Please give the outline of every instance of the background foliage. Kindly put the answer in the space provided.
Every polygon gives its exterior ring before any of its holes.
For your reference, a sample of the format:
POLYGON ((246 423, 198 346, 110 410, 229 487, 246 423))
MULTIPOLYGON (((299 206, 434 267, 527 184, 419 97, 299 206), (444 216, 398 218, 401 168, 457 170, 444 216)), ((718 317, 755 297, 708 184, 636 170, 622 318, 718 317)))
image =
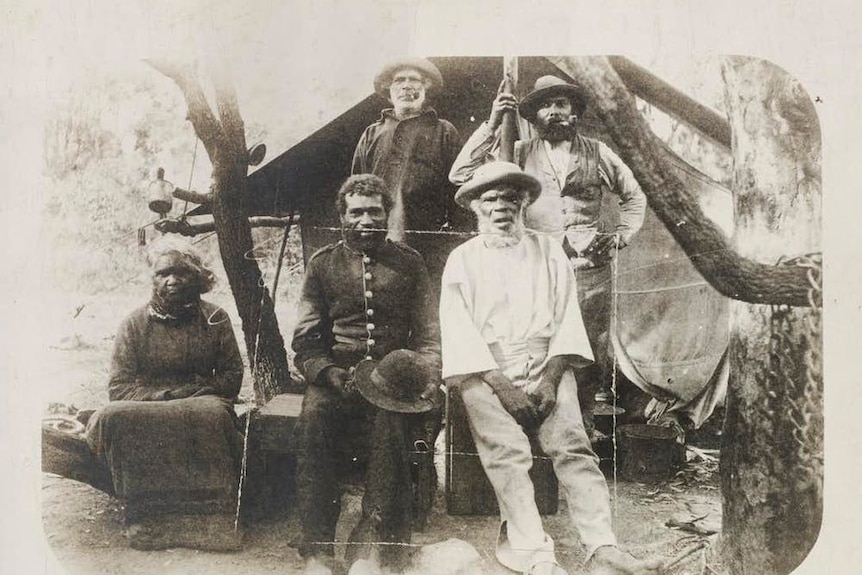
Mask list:
MULTIPOLYGON (((151 224, 159 217, 147 208, 147 189, 158 167, 165 167, 167 179, 181 187, 206 191, 209 163, 202 145, 195 150, 195 134, 185 118, 186 109, 176 86, 162 80, 155 71, 142 67, 122 76, 90 76, 77 82, 53 102, 44 133, 45 174, 49 182, 44 211, 44 234, 50 249, 50 263, 45 271, 47 281, 59 288, 91 295, 120 288, 129 283, 146 283, 147 276, 143 260, 144 247, 138 244, 138 230, 143 227, 147 243, 159 235, 151 224)), ((255 229, 256 251, 251 257, 257 257, 265 278, 272 279, 282 236, 281 230, 255 229)), ((298 233, 295 229, 290 235, 285 258, 280 293, 285 296, 302 260, 298 233)), ((220 279, 224 279, 216 240, 211 234, 192 239, 214 267, 220 279)), ((263 126, 246 123, 248 142, 265 140, 267 133, 263 126)), ((175 199, 170 215, 177 216, 184 212, 184 202, 175 199)), ((228 288, 223 280, 216 289, 222 291, 228 288)))
MULTIPOLYGON (((90 296, 147 282, 142 247, 138 245, 138 230, 144 227, 147 243, 158 235, 151 224, 159 217, 147 208, 147 188, 158 167, 165 168, 165 178, 180 187, 206 191, 209 184, 210 165, 202 146, 197 146, 192 126, 186 119, 186 107, 176 86, 140 61, 122 71, 96 72, 76 78, 63 93, 55 94, 44 130, 45 175, 49 183, 44 210, 43 233, 50 251, 44 279, 55 288, 90 296)), ((305 117, 291 117, 289 110, 270 110, 262 116, 257 102, 248 100, 239 103, 246 120, 247 142, 279 142, 270 146, 266 162, 285 150, 277 149, 295 142, 342 110, 343 90, 332 88, 334 104, 322 96, 318 112, 305 117)), ((685 125, 642 102, 640 107, 657 132, 679 155, 715 179, 729 186, 731 171, 730 154, 685 125)), ((721 111, 724 103, 716 61, 704 57, 680 71, 670 67, 664 77, 703 102, 721 111)), ((298 230, 292 231, 288 242, 278 297, 291 299, 302 274, 301 253, 298 230)), ((280 230, 255 229, 256 254, 266 281, 271 285, 281 240, 280 230)), ((193 239, 224 280, 217 244, 213 236, 199 236, 193 239)), ((171 216, 183 214, 184 204, 175 199, 171 216)), ((220 282, 215 292, 227 293, 227 281, 220 282)), ((265 93, 257 99, 267 101, 265 93)))

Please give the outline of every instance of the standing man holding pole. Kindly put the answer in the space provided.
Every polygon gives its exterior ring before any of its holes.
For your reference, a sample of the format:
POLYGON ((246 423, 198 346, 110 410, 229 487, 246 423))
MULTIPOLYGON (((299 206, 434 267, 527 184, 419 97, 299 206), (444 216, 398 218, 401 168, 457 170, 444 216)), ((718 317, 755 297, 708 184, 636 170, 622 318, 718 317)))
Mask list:
POLYGON ((527 227, 538 232, 551 234, 560 240, 573 267, 577 281, 578 299, 596 363, 580 383, 581 401, 588 427, 591 427, 591 407, 596 392, 606 387, 610 381, 612 361, 609 334, 612 312, 612 281, 611 262, 617 251, 628 245, 643 223, 647 201, 631 171, 605 143, 578 134, 578 121, 586 110, 586 96, 580 87, 553 76, 543 76, 536 80, 533 90, 519 103, 513 94, 502 86, 493 103, 489 119, 478 128, 465 144, 450 171, 450 180, 458 186, 468 182, 478 167, 503 157, 509 152, 503 148, 503 126, 505 116, 514 117, 515 111, 532 124, 538 135, 514 145, 513 161, 541 183, 541 193, 525 214, 527 227), (605 229, 603 221, 603 195, 612 193, 619 201, 619 223, 611 229, 605 229))

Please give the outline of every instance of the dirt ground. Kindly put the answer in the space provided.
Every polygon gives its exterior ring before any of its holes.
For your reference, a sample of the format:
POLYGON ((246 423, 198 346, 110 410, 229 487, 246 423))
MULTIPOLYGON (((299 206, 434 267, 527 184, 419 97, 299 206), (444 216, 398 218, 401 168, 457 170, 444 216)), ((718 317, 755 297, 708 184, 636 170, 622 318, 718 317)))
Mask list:
MULTIPOLYGON (((241 573, 248 575, 271 573, 299 573, 303 564, 294 546, 299 536, 296 515, 285 511, 247 526, 242 552, 216 553, 177 548, 163 551, 139 551, 130 548, 123 535, 123 510, 120 502, 82 483, 42 473, 42 513, 45 536, 59 563, 72 575, 98 574, 178 574, 241 573)), ((724 573, 714 554, 718 535, 699 535, 693 531, 718 530, 721 512, 716 461, 690 450, 689 461, 674 478, 655 485, 609 479, 615 528, 622 547, 636 556, 670 559, 695 548, 702 540, 710 545, 695 552, 666 572, 672 574, 724 573)), ((59 320, 45 325, 48 347, 36 382, 43 391, 46 413, 51 402, 73 405, 80 409, 95 408, 107 402, 106 376, 114 330, 123 315, 147 299, 147 286, 134 286, 121 294, 97 298, 65 294, 47 303, 46 311, 59 320), (84 307, 73 317, 81 303, 84 307)), ((476 571, 488 575, 512 573, 496 563, 493 552, 498 525, 497 517, 458 517, 446 515, 444 494, 441 487, 426 531, 413 535, 416 547, 456 538, 473 544, 484 560, 476 571)), ((560 563, 572 574, 583 573, 583 555, 562 501, 558 514, 545 517, 546 529, 556 542, 560 563)), ((345 537, 358 517, 360 494, 348 492, 338 532, 345 537)), ((208 299, 224 306, 236 321, 236 314, 228 294, 215 292, 208 299)), ((283 331, 292 323, 292 310, 286 304, 278 311, 283 331)), ((250 394, 247 378, 243 394, 250 394)))

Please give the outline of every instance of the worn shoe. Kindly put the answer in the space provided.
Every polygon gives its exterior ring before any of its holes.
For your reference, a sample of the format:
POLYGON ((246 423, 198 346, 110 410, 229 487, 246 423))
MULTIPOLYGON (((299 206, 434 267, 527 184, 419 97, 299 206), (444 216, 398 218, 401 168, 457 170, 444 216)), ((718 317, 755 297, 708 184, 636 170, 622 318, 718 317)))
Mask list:
POLYGON ((557 563, 553 561, 542 561, 532 565, 523 575, 568 575, 568 573, 557 563))
POLYGON ((662 571, 662 562, 656 559, 648 560, 640 560, 614 546, 604 546, 597 549, 587 565, 589 575, 659 575, 662 571))

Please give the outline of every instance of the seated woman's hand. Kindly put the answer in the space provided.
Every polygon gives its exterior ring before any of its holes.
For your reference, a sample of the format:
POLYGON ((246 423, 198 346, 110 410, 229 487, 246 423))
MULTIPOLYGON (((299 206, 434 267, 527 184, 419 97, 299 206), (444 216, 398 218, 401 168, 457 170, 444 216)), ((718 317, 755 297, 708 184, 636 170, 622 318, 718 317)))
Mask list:
POLYGON ((186 385, 176 389, 170 390, 165 393, 165 399, 170 400, 183 399, 195 396, 205 395, 208 393, 202 393, 204 390, 209 389, 210 393, 214 393, 211 388, 202 388, 200 385, 186 385))

